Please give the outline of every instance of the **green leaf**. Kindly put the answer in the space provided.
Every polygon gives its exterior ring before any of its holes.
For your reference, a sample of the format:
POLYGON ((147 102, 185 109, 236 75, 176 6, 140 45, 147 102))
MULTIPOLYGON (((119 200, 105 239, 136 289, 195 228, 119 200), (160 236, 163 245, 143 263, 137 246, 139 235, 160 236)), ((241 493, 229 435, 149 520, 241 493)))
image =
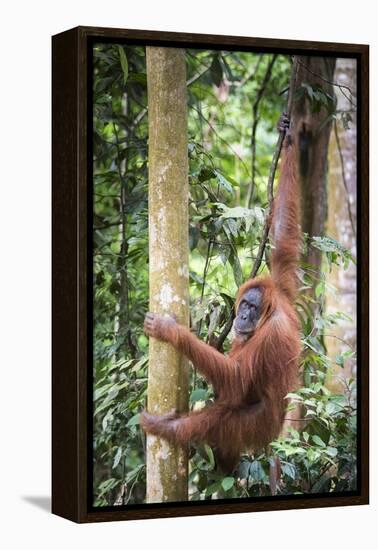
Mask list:
POLYGON ((306 83, 302 83, 302 87, 305 89, 310 100, 313 101, 315 96, 313 88, 308 84, 306 83))
POLYGON ((147 80, 147 75, 144 73, 136 73, 130 72, 128 76, 128 81, 130 82, 132 81, 137 82, 141 84, 146 84, 147 80))
POLYGON ((265 479, 265 473, 260 462, 261 461, 256 460, 254 461, 253 461, 250 467, 249 475, 256 481, 261 481, 265 479))
POLYGON ((223 71, 218 54, 215 54, 213 58, 212 63, 210 67, 210 71, 213 82, 217 87, 219 87, 222 81, 223 77, 223 71))
POLYGON ((312 438, 313 442, 317 445, 322 447, 326 447, 326 445, 321 438, 317 435, 313 435, 312 438))
POLYGON ((315 288, 315 294, 317 298, 322 295, 324 294, 325 290, 325 281, 320 281, 315 288))
POLYGON ((131 427, 139 424, 140 422, 140 413, 138 413, 129 419, 129 420, 126 425, 127 427, 131 427))
POLYGON ((121 448, 123 447, 119 447, 117 450, 116 455, 115 455, 112 467, 113 469, 117 467, 119 463, 122 456, 123 449, 121 448))
POLYGON ((296 470, 294 465, 290 463, 283 463, 285 462, 281 463, 281 468, 283 473, 292 479, 295 480, 296 476, 296 470))
POLYGON ((326 412, 329 416, 333 416, 332 415, 340 410, 340 405, 331 401, 326 404, 326 412))
POLYGON ((196 226, 190 225, 189 228, 189 244, 190 250, 192 250, 196 248, 198 244, 200 237, 200 231, 198 227, 196 226))
POLYGON ((219 205, 224 211, 221 216, 224 218, 245 218, 249 216, 254 216, 254 211, 240 206, 229 208, 225 205, 221 203, 218 203, 219 205))
POLYGON ((303 401, 303 397, 295 393, 290 392, 290 393, 287 394, 285 398, 288 399, 292 399, 298 401, 303 401))
POLYGON ((108 422, 113 420, 113 410, 111 409, 109 409, 104 417, 102 421, 102 427, 103 431, 106 431, 108 424, 108 422))
POLYGON ((201 183, 209 180, 215 177, 216 175, 213 169, 206 167, 202 167, 198 175, 198 181, 201 183))
POLYGON ((288 429, 291 435, 291 436, 294 440, 298 440, 299 442, 299 432, 293 428, 291 427, 288 428, 288 429))
POLYGON ((111 382, 97 388, 94 392, 93 396, 93 400, 96 401, 97 400, 107 392, 108 392, 113 385, 113 383, 111 382))
POLYGON ((334 447, 327 447, 326 449, 326 453, 330 456, 334 458, 335 457, 336 457, 338 453, 338 449, 334 447))
POLYGON ((232 194, 233 194, 233 188, 231 183, 217 170, 215 170, 214 173, 218 183, 219 183, 221 187, 222 187, 227 191, 232 194))
POLYGON ((233 297, 223 292, 220 292, 220 295, 223 299, 225 303, 231 310, 234 306, 234 301, 233 297))
POLYGON ((220 56, 227 76, 230 81, 237 80, 239 79, 235 78, 234 78, 232 70, 229 64, 228 64, 226 56, 225 56, 221 54, 220 56))
POLYGON ((214 454, 212 450, 209 446, 205 444, 204 447, 206 453, 209 460, 210 466, 211 464, 211 469, 214 469, 215 465, 215 463, 214 454))
POLYGON ((256 221, 261 224, 263 219, 262 210, 259 208, 250 209, 240 206, 229 208, 225 205, 221 203, 216 203, 218 207, 222 209, 223 211, 221 215, 221 219, 233 218, 240 219, 244 220, 246 232, 249 231, 254 221, 256 221))
POLYGON ((233 218, 229 218, 225 223, 228 227, 232 235, 232 236, 236 238, 238 235, 238 227, 236 222, 233 218))
POLYGON ((116 486, 122 482, 113 478, 109 478, 101 483, 99 486, 100 495, 101 494, 103 494, 116 486))
POLYGON ((307 454, 307 459, 308 459, 310 463, 314 463, 318 460, 321 455, 319 452, 319 451, 314 450, 314 448, 309 448, 307 451, 306 456, 307 454))
POLYGON ((221 489, 221 485, 220 482, 216 482, 211 485, 206 489, 205 494, 207 496, 209 496, 213 494, 221 489))
POLYGON ((221 486, 222 484, 222 488, 226 491, 230 490, 233 486, 235 481, 233 477, 225 477, 222 481, 221 486))
POLYGON ((231 264, 236 285, 239 287, 242 285, 243 281, 243 276, 241 264, 239 259, 236 253, 235 252, 231 252, 229 258, 229 263, 231 264))
POLYGON ((225 265, 226 265, 230 255, 230 249, 227 247, 220 247, 220 258, 224 266, 225 265))
POLYGON ((238 471, 238 476, 243 479, 248 479, 249 475, 250 466, 251 464, 250 462, 246 460, 242 460, 240 463, 238 471))
POLYGON ((123 73, 123 82, 125 85, 128 79, 128 63, 126 55, 123 47, 122 46, 118 46, 120 61, 123 73))
POLYGON ((341 355, 337 355, 335 359, 336 364, 343 368, 344 368, 344 357, 341 353, 341 355))
POLYGON ((207 399, 208 395, 208 391, 205 389, 197 389, 193 391, 190 396, 190 403, 193 403, 199 401, 204 401, 207 399))

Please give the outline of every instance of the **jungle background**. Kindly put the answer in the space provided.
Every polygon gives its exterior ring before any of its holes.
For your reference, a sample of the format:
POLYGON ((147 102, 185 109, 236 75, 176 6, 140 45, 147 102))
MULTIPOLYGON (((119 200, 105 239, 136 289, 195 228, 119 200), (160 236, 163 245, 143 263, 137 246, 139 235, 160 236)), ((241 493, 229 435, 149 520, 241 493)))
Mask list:
MULTIPOLYGON (((282 435, 263 453, 243 456, 235 476, 224 476, 217 471, 211 447, 193 448, 190 461, 189 491, 191 500, 270 495, 269 466, 272 456, 280 456, 282 472, 278 494, 297 494, 348 491, 356 488, 357 429, 356 406, 356 270, 355 265, 356 199, 356 69, 354 60, 318 58, 302 58, 294 100, 293 117, 303 130, 301 165, 303 249, 297 310, 302 329, 301 386, 288 397, 288 422, 282 435)), ((133 46, 99 44, 94 47, 93 193, 94 357, 94 505, 99 506, 145 502, 145 440, 139 426, 139 413, 145 406, 147 387, 148 341, 142 330, 148 299, 148 114, 145 48, 133 46)), ((268 200, 267 183, 277 138, 276 123, 286 106, 291 67, 290 56, 229 51, 186 50, 187 67, 190 206, 190 272, 191 324, 200 338, 215 343, 224 334, 237 287, 252 273, 262 236, 268 200)), ((190 406, 196 409, 213 400, 212 390, 197 372, 191 371, 190 406)), ((258 272, 264 272, 269 254, 269 242, 258 272)), ((229 349, 229 333, 222 346, 225 352, 229 349)))

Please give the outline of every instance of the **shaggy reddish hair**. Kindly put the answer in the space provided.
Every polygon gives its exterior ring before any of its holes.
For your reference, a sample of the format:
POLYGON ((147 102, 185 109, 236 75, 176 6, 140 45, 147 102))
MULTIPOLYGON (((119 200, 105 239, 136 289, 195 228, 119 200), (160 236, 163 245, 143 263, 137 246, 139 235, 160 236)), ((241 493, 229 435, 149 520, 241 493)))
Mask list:
POLYGON ((237 293, 235 307, 237 311, 241 299, 248 290, 255 287, 262 291, 262 304, 260 317, 256 328, 249 338, 235 336, 229 355, 225 356, 210 346, 200 341, 186 328, 178 324, 172 319, 149 313, 145 321, 145 332, 151 336, 169 342, 187 356, 201 373, 213 384, 217 397, 214 403, 200 411, 180 415, 174 412, 159 417, 145 412, 141 414, 141 424, 145 431, 182 444, 190 442, 206 442, 216 448, 217 460, 225 471, 231 471, 237 463, 242 450, 258 450, 263 448, 279 435, 283 425, 286 405, 285 396, 295 387, 298 369, 298 359, 301 351, 298 322, 293 305, 296 292, 296 271, 298 260, 300 238, 299 227, 299 197, 296 167, 296 150, 291 142, 285 145, 278 191, 273 210, 271 229, 273 249, 271 259, 271 276, 254 278, 241 286, 237 293))

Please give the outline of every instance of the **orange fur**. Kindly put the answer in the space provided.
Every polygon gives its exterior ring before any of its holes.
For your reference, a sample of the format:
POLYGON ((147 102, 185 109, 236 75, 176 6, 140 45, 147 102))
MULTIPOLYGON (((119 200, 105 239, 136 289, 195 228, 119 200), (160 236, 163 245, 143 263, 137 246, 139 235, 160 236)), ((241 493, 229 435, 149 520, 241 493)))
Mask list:
POLYGON ((259 277, 248 281, 238 289, 235 305, 237 310, 241 298, 249 288, 258 287, 262 292, 262 311, 257 327, 249 339, 235 337, 229 355, 225 356, 210 346, 199 340, 187 329, 173 320, 154 315, 145 325, 147 334, 168 342, 185 354, 214 387, 217 397, 214 404, 199 411, 181 415, 174 413, 157 417, 144 411, 141 417, 141 424, 145 431, 182 444, 205 442, 217 448, 217 459, 224 470, 231 471, 237 463, 242 450, 258 450, 263 448, 279 435, 283 424, 285 411, 285 396, 295 386, 300 352, 299 326, 293 306, 296 290, 296 271, 299 250, 298 205, 299 201, 296 168, 295 147, 290 144, 285 148, 278 191, 273 210, 272 225, 273 250, 272 255, 272 275, 267 277, 259 277))

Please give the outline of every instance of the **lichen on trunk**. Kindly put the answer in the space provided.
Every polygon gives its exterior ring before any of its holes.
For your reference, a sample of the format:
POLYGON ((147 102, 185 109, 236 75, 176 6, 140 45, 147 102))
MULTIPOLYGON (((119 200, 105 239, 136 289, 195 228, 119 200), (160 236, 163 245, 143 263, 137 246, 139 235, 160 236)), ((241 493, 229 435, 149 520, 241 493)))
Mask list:
MULTIPOLYGON (((147 47, 147 69, 149 128, 149 265, 150 287, 150 310, 158 313, 175 315, 179 323, 187 325, 189 320, 188 261, 189 252, 188 235, 188 155, 187 132, 187 105, 185 53, 182 49, 147 47)), ((188 373, 185 359, 170 345, 151 338, 149 348, 148 411, 154 414, 163 414, 175 409, 180 412, 186 411, 188 406, 188 373)), ((147 502, 183 501, 187 499, 187 450, 148 434, 146 447, 147 461, 147 502)))

